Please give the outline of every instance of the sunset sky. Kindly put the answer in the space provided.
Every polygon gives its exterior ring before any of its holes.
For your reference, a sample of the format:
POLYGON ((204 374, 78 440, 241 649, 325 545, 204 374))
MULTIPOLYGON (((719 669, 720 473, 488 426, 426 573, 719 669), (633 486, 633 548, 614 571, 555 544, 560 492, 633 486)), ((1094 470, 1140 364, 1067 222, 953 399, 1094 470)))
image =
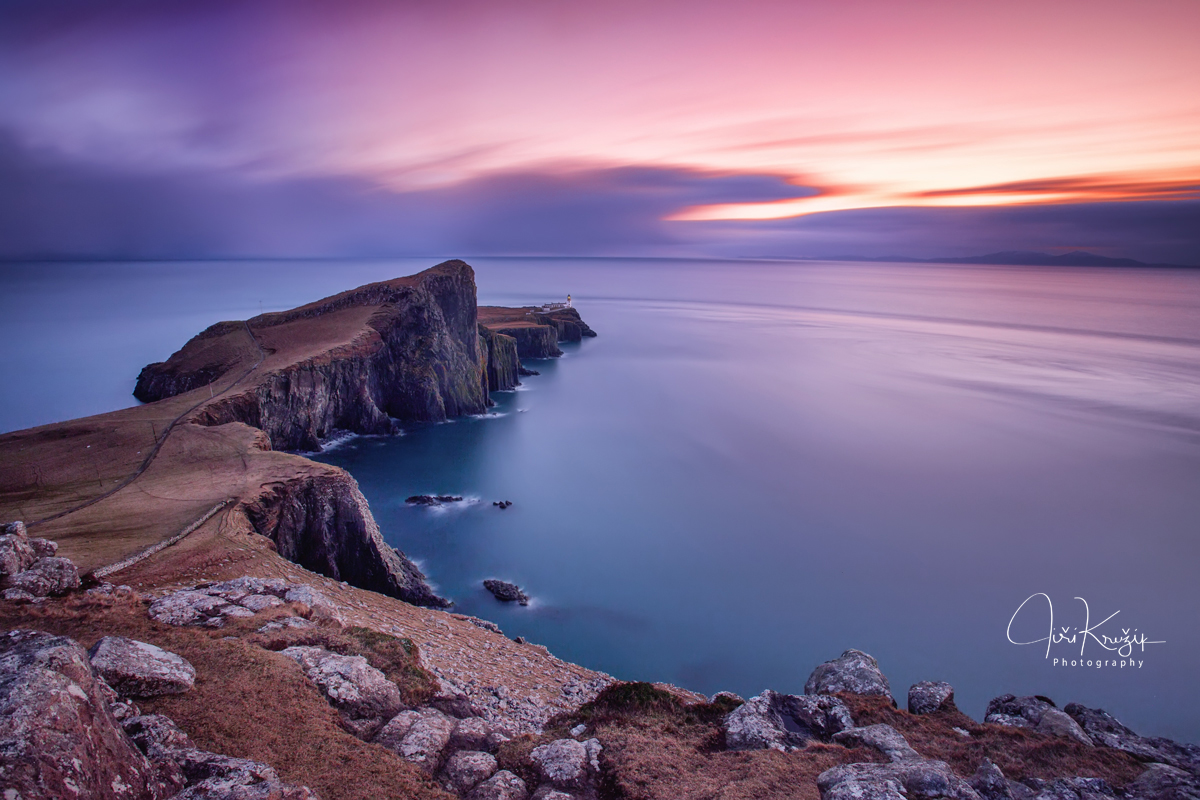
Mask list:
POLYGON ((518 254, 776 256, 870 255, 951 256, 1015 249, 1091 252, 1200 265, 1200 2, 939 2, 509 2, 220 2, 90 3, 21 1, 0 8, 0 257, 152 257, 518 254))

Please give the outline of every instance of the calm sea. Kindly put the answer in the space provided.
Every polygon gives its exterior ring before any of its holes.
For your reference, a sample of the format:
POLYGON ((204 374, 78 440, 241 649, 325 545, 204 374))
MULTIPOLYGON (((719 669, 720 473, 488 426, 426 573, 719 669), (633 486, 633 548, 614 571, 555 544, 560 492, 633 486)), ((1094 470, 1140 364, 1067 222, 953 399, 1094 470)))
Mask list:
MULTIPOLYGON (((526 364, 542 372, 514 392, 495 394, 493 414, 408 430, 403 437, 349 439, 318 456, 356 476, 388 540, 414 558, 459 611, 488 618, 561 656, 622 678, 669 681, 704 692, 800 691, 813 666, 853 646, 876 655, 902 704, 909 684, 924 679, 950 681, 962 710, 979 719, 989 698, 1009 691, 1104 707, 1141 733, 1200 740, 1200 380, 1200 271, 1021 268, 898 264, 476 259, 481 303, 513 304, 559 300, 568 294, 600 337, 567 347, 564 358, 526 364), (488 576, 518 582, 534 599, 529 607, 503 606, 480 587, 488 576), (409 507, 403 499, 418 492, 463 495, 464 502, 439 509, 409 507)), ((138 370, 214 321, 293 306, 361 283, 418 271, 437 259, 403 261, 12 265, 0 268, 0 357, 5 378, 0 429, 9 430, 125 406, 138 370)))

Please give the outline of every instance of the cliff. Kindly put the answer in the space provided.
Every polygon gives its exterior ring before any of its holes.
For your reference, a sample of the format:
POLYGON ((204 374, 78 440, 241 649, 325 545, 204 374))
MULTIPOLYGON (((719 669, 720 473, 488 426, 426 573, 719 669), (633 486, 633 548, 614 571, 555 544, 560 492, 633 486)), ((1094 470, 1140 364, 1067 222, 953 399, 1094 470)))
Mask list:
POLYGON ((474 271, 462 261, 448 261, 418 275, 369 285, 286 312, 262 315, 242 323, 220 322, 193 338, 167 361, 146 366, 140 374, 134 396, 147 403, 193 390, 242 367, 257 354, 263 361, 248 386, 204 405, 192 419, 201 425, 219 425, 238 420, 265 431, 276 449, 313 450, 337 429, 366 434, 391 433, 400 422, 432 422, 483 411, 487 405, 487 353, 481 349, 477 332, 474 271))
POLYGON ((577 342, 586 337, 593 337, 597 334, 583 321, 576 309, 569 307, 548 311, 538 307, 510 308, 485 306, 479 308, 480 323, 493 333, 510 337, 515 340, 517 353, 520 358, 544 358, 561 356, 563 352, 557 347, 558 342, 577 342))

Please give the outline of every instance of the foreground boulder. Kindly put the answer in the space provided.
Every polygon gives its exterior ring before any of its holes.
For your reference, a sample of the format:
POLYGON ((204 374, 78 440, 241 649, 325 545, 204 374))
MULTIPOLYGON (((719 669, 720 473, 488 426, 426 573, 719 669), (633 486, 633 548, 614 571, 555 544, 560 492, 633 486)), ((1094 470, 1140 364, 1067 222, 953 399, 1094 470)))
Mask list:
POLYGON ((1194 773, 1164 764, 1152 764, 1136 779, 1124 788, 1124 796, 1130 800, 1200 800, 1200 779, 1194 773))
POLYGON ((954 701, 954 690, 952 685, 945 682, 921 681, 911 686, 908 693, 908 709, 911 714, 927 714, 942 710, 957 710, 954 701))
POLYGON ((984 722, 1015 727, 1029 728, 1041 733, 1073 739, 1088 746, 1094 746, 1093 742, 1074 719, 1063 711, 1058 709, 1050 698, 1039 696, 1017 697, 1009 693, 992 699, 987 706, 984 722))
POLYGON ((495 756, 481 751, 459 751, 449 758, 445 767, 445 778, 449 788, 460 794, 466 793, 498 771, 498 764, 495 756))
POLYGON ((854 726, 848 709, 839 698, 827 696, 806 696, 784 695, 768 690, 746 702, 727 715, 723 723, 726 745, 731 750, 773 749, 785 751, 803 747, 811 738, 829 742, 834 734, 854 726))
POLYGON ((194 686, 195 668, 185 659, 151 644, 121 637, 103 637, 89 652, 92 666, 103 679, 122 696, 140 698, 186 692, 194 686))
POLYGON ((847 693, 862 695, 877 695, 892 698, 889 682, 879 668, 877 661, 870 655, 854 649, 849 649, 836 659, 821 664, 812 672, 805 685, 805 694, 812 695, 847 693))
POLYGON ((466 795, 466 800, 526 800, 528 793, 527 787, 521 778, 506 770, 500 770, 490 778, 482 782, 466 795))
POLYGON ((395 716, 403 707, 398 687, 379 670, 372 667, 363 656, 343 656, 315 646, 293 646, 282 651, 283 655, 297 662, 308 679, 316 685, 339 711, 348 729, 361 738, 368 739, 388 720, 395 716))
POLYGON ((82 646, 68 638, 30 630, 13 630, 0 637, 0 783, 7 798, 62 800, 66 798, 93 798, 97 800, 134 800, 166 798, 181 786, 163 780, 155 768, 122 731, 107 707, 113 692, 97 677, 82 646))

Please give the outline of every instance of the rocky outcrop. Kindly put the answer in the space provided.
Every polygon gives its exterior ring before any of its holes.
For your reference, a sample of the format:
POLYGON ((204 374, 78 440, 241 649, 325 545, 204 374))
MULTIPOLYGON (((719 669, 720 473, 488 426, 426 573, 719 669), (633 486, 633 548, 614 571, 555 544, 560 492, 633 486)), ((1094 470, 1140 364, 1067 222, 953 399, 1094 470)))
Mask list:
POLYGON ((805 685, 805 694, 834 694, 842 692, 863 695, 877 695, 892 698, 889 683, 881 671, 877 661, 870 655, 858 650, 849 649, 836 659, 821 664, 812 672, 805 685))
POLYGON ((528 796, 528 790, 523 780, 515 774, 506 770, 500 770, 490 778, 482 782, 466 795, 466 800, 525 800, 528 796))
POLYGON ((9 582, 9 588, 5 590, 5 596, 9 599, 19 599, 38 598, 64 595, 80 588, 81 580, 78 570, 73 562, 66 558, 58 557, 37 558, 27 569, 12 576, 9 582))
POLYGON ((141 698, 186 692, 193 687, 196 673, 194 668, 186 659, 151 644, 121 637, 106 636, 99 640, 89 651, 91 664, 98 674, 121 696, 141 698))
POLYGON ((582 319, 577 309, 570 307, 536 313, 533 317, 541 324, 553 326, 557 332, 558 341, 577 342, 584 338, 594 337, 597 335, 582 319))
POLYGON ((496 758, 487 752, 477 751, 458 751, 448 760, 444 769, 445 781, 449 789, 463 795, 497 772, 498 766, 496 758))
POLYGON ((96 675, 83 648, 71 639, 31 630, 13 630, 0 637, 0 782, 6 795, 28 800, 94 797, 98 800, 133 800, 165 798, 182 786, 164 779, 119 727, 107 705, 116 695, 96 675))
POLYGON ((373 741, 395 752, 403 758, 431 774, 437 771, 444 751, 451 739, 456 726, 456 720, 433 707, 401 712, 391 719, 375 737, 373 741))
POLYGON ((911 714, 927 714, 942 710, 957 710, 954 701, 954 690, 952 685, 945 682, 921 681, 911 686, 908 693, 908 709, 911 714))
POLYGON ((773 749, 787 751, 802 747, 810 740, 830 741, 834 734, 852 727, 853 723, 849 710, 839 698, 825 696, 805 696, 785 695, 768 690, 746 702, 726 716, 722 726, 727 747, 732 750, 773 749))
POLYGON ((1182 744, 1168 739, 1155 737, 1142 737, 1121 723, 1104 709, 1092 709, 1077 703, 1069 703, 1063 709, 1082 729, 1092 742, 1099 747, 1107 747, 1123 751, 1143 761, 1167 764, 1200 775, 1200 746, 1193 744, 1182 744))
POLYGON ((596 780, 600 771, 599 756, 603 748, 598 740, 594 738, 581 743, 573 739, 561 739, 533 748, 530 759, 542 784, 562 791, 587 793, 596 780))
POLYGON ((985 722, 1013 727, 1029 728, 1041 733, 1069 738, 1089 746, 1093 746, 1093 742, 1074 719, 1063 711, 1058 709, 1050 698, 1039 696, 1017 697, 1009 693, 992 699, 987 706, 985 722))
POLYGON ((395 421, 440 421, 465 414, 481 413, 487 406, 484 375, 485 355, 481 353, 477 325, 474 272, 465 262, 447 261, 412 277, 368 285, 287 312, 263 315, 243 323, 218 323, 190 341, 166 362, 148 365, 140 374, 134 396, 145 402, 173 396, 206 384, 243 363, 249 342, 245 327, 275 352, 287 355, 293 342, 305 343, 314 335, 297 324, 359 307, 377 307, 355 339, 312 353, 298 345, 294 361, 278 365, 253 380, 250 387, 205 404, 193 419, 208 426, 240 421, 265 431, 276 449, 312 450, 337 429, 373 435, 395 431, 395 421), (230 354, 242 352, 240 361, 230 354))
POLYGON ((294 646, 283 649, 282 654, 298 663, 307 678, 319 688, 333 706, 338 709, 347 728, 361 738, 370 739, 388 720, 393 718, 403 707, 398 687, 379 670, 371 666, 364 657, 340 655, 316 646, 294 646))
MULTIPOLYGON (((167 593, 152 602, 148 611, 150 617, 165 624, 180 626, 222 627, 226 619, 232 617, 251 617, 260 611, 287 603, 303 604, 314 618, 328 619, 340 624, 344 622, 340 608, 324 594, 305 584, 290 583, 279 579, 267 579, 245 576, 230 581, 211 583, 167 593)), ((293 617, 285 617, 274 622, 277 628, 312 625, 308 621, 293 617)))
POLYGON ((1129 800, 1200 800, 1200 780, 1195 773, 1164 764, 1154 764, 1149 767, 1136 779, 1125 787, 1123 794, 1129 800))
POLYGON ((420 570, 401 553, 386 544, 354 479, 344 471, 330 468, 326 473, 297 479, 273 486, 253 501, 243 505, 243 511, 255 530, 273 540, 280 555, 315 572, 418 605, 445 607, 451 603, 433 593, 420 570))
POLYGON ((524 607, 529 604, 529 597, 515 584, 501 580, 491 579, 487 579, 483 581, 484 587, 497 599, 506 602, 517 602, 524 607))

